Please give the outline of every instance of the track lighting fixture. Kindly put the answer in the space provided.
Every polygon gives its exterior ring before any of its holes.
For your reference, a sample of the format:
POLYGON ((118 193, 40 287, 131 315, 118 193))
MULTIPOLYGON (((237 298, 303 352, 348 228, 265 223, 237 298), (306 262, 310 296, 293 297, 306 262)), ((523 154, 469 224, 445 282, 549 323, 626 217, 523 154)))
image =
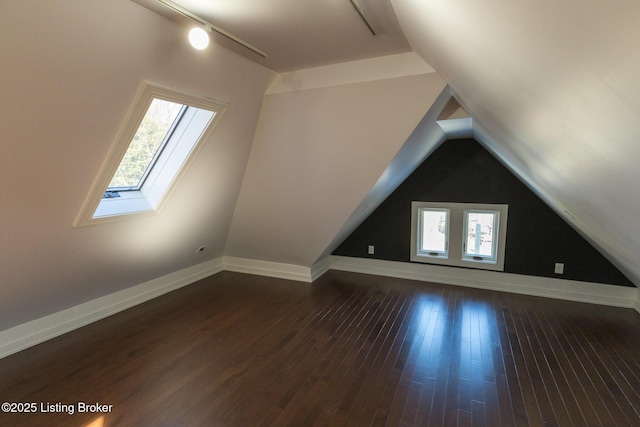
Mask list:
POLYGON ((197 15, 176 3, 170 0, 155 0, 159 3, 179 14, 196 22, 200 26, 191 30, 189 34, 189 40, 192 46, 197 49, 204 49, 208 46, 210 38, 209 35, 210 32, 215 32, 244 47, 264 58, 268 57, 268 54, 236 36, 216 26, 212 23, 197 15))
POLYGON ((195 49, 202 50, 206 48, 209 45, 210 39, 208 32, 204 29, 200 27, 195 27, 190 30, 188 38, 190 43, 195 49))

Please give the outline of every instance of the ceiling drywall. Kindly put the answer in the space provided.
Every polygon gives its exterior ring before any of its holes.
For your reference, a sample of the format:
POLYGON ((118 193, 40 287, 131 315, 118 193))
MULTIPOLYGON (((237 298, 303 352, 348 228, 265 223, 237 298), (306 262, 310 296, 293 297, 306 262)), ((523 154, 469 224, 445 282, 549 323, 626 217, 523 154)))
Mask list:
POLYGON ((640 3, 633 1, 608 2, 569 0, 548 0, 537 2, 514 2, 510 0, 426 2, 414 0, 391 0, 402 27, 413 49, 443 75, 485 136, 494 152, 572 224, 593 242, 636 284, 640 284, 640 173, 638 163, 640 155, 640 3))
POLYGON ((177 5, 180 10, 195 15, 227 33, 247 43, 268 56, 262 56, 212 31, 216 42, 277 72, 284 72, 411 51, 409 45, 399 25, 388 0, 342 0, 320 1, 262 0, 131 0, 187 28, 200 25, 197 21, 177 12, 166 4, 177 5), (358 6, 366 18, 365 24, 353 4, 358 6), (369 30, 367 23, 373 28, 375 35, 369 30))

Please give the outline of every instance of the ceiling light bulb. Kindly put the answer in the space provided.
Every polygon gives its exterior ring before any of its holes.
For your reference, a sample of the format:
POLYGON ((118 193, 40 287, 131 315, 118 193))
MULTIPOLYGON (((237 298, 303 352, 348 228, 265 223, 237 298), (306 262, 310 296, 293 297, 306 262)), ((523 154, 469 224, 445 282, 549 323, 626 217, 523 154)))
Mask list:
POLYGON ((204 29, 199 27, 194 27, 189 33, 189 40, 192 46, 196 49, 201 50, 205 49, 208 45, 210 40, 208 33, 204 29))

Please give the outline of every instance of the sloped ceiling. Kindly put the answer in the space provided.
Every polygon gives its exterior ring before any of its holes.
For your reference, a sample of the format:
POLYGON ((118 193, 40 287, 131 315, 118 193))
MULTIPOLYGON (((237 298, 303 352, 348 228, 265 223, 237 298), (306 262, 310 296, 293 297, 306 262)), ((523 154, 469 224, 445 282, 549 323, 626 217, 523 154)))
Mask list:
POLYGON ((397 21, 389 0, 342 0, 320 1, 260 0, 131 0, 187 28, 199 24, 166 6, 167 3, 181 7, 218 28, 240 39, 263 53, 266 58, 223 37, 212 31, 214 41, 274 71, 284 72, 394 54, 409 52, 410 47, 397 21), (368 20, 365 24, 352 3, 357 4, 368 20), (372 26, 376 37, 368 29, 367 23, 372 26))
MULTIPOLYGON (((636 284, 640 284, 640 171, 636 164, 640 158, 640 3, 622 0, 614 3, 570 0, 544 0, 539 2, 391 0, 400 26, 388 26, 389 33, 401 29, 400 44, 390 50, 310 59, 302 52, 280 67, 292 70, 408 50, 403 38, 432 67, 413 72, 335 81, 334 68, 279 74, 214 42, 206 52, 197 52, 184 43, 185 28, 129 0, 73 0, 57 1, 22 0, 0 2, 0 225, 0 330, 223 255, 229 255, 310 266, 344 235, 345 226, 375 202, 376 183, 394 181, 394 159, 448 81, 456 98, 473 117, 474 132, 537 192, 602 249, 636 284), (229 102, 230 107, 159 215, 75 229, 71 227, 143 80, 229 102), (209 247, 203 254, 194 253, 202 244, 209 247)), ((247 35, 278 32, 278 13, 246 18, 247 35)), ((296 5, 297 16, 309 26, 296 22, 297 28, 312 28, 319 17, 296 5)), ((392 13, 384 0, 362 0, 371 13, 392 13)), ((406 54, 368 68, 405 69, 406 54)), ((353 14, 341 23, 367 33, 353 14)), ((341 10, 345 2, 314 2, 341 10)), ((324 44, 320 39, 306 46, 314 53, 324 44)), ((335 33, 326 17, 322 35, 335 33)), ((229 23, 243 22, 242 13, 229 23)))
POLYGON ((46 1, 0 1, 0 227, 0 330, 223 255, 225 243, 242 180, 264 92, 276 74, 215 44, 204 55, 184 43, 183 28, 127 0, 91 1, 84 0, 46 1), (210 139, 208 140, 159 215, 79 228, 71 227, 110 149, 143 80, 212 98, 231 104, 210 139), (196 255, 197 247, 207 245, 207 251, 196 255))
POLYGON ((500 0, 481 2, 458 0, 445 1, 391 0, 401 25, 413 49, 436 69, 448 82, 474 120, 491 149, 550 204, 607 255, 638 286, 640 282, 640 169, 640 34, 640 3, 633 1, 606 2, 571 0, 550 0, 531 2, 500 0))
MULTIPOLYGON (((27 0, 0 3, 0 95, 3 101, 0 107, 0 220, 0 331, 8 328, 227 254, 308 266, 317 259, 361 199, 366 194, 445 84, 444 80, 416 54, 408 53, 369 61, 359 67, 339 65, 280 75, 215 42, 203 53, 187 45, 184 27, 129 0, 44 2, 27 0), (72 226, 144 80, 228 103, 229 108, 159 214, 76 228, 72 226), (305 218, 301 227, 294 221, 283 225, 282 218, 305 218), (268 211, 269 215, 253 215, 252 206, 268 211), (293 185, 304 197, 286 190, 293 185), (205 244, 208 250, 197 254, 196 249, 205 244), (261 126, 253 144, 257 122, 261 126), (269 239, 261 239, 266 229, 269 239)), ((323 61, 331 63, 336 58, 328 56, 323 61)))

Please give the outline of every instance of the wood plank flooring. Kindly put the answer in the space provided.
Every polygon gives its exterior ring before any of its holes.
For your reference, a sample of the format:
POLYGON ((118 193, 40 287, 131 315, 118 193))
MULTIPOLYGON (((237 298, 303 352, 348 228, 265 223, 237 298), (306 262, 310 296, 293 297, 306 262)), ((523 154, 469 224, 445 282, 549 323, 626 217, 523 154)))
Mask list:
POLYGON ((349 273, 330 271, 312 285, 228 272, 224 272, 48 342, 0 360, 0 402, 36 402, 37 413, 0 413, 0 426, 504 426, 640 426, 640 315, 631 310, 349 273), (77 413, 78 402, 113 405, 110 413, 77 413), (46 404, 73 407, 74 413, 40 411, 46 404))

